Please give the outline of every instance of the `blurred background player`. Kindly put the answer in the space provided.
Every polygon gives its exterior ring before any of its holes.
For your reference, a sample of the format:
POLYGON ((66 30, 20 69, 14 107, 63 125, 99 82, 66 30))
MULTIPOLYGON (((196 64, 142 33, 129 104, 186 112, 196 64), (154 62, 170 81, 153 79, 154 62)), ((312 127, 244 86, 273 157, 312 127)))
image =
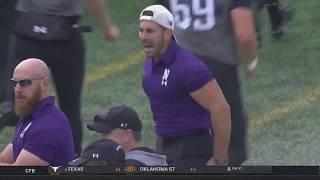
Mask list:
POLYGON ((247 159, 247 118, 244 112, 241 98, 240 85, 238 74, 238 68, 240 64, 244 64, 246 73, 251 78, 255 73, 257 62, 257 44, 255 31, 253 14, 251 8, 251 1, 249 0, 163 0, 156 1, 168 7, 174 16, 175 24, 174 34, 177 41, 180 45, 190 50, 202 60, 206 64, 213 74, 216 80, 221 88, 226 99, 231 108, 231 116, 232 124, 229 151, 229 165, 239 165, 247 159))
POLYGON ((293 9, 289 6, 281 6, 279 0, 254 0, 255 13, 256 23, 256 28, 258 39, 261 45, 261 23, 260 14, 264 7, 266 7, 270 22, 271 28, 271 33, 273 38, 276 39, 281 39, 284 35, 284 27, 287 22, 291 21, 292 18, 294 13, 293 14, 293 9))
POLYGON ((118 143, 123 147, 126 154, 126 165, 145 166, 167 166, 166 156, 155 153, 155 151, 148 147, 142 145, 141 141, 142 123, 138 115, 134 109, 125 105, 113 107, 99 114, 95 115, 92 121, 87 125, 88 129, 95 131, 102 134, 103 138, 112 140, 118 143))
MULTIPOLYGON (((45 0, 18 0, 16 5, 17 15, 14 21, 13 34, 10 40, 7 71, 7 75, 12 73, 14 66, 24 59, 33 57, 43 59, 48 65, 51 71, 57 94, 60 107, 66 114, 70 122, 74 140, 76 153, 80 155, 83 134, 82 125, 80 114, 82 88, 85 69, 85 49, 80 26, 79 21, 84 12, 84 4, 86 1, 92 13, 96 17, 104 33, 104 40, 111 41, 116 40, 119 34, 118 27, 114 25, 109 16, 104 0, 45 0)), ((7 104, 12 101, 13 96, 12 91, 7 89, 6 98, 1 104, 7 104)))
POLYGON ((0 3, 0 57, 0 131, 5 126, 9 124, 13 126, 15 126, 18 118, 17 117, 15 122, 14 120, 9 121, 13 116, 14 118, 14 113, 12 110, 12 103, 8 102, 4 103, 2 103, 5 99, 5 94, 6 88, 10 88, 11 92, 12 90, 9 86, 8 77, 4 77, 6 76, 7 69, 6 71, 7 63, 8 43, 9 39, 10 31, 12 27, 12 23, 14 19, 14 14, 15 5, 17 0, 2 0, 0 3), (8 112, 13 112, 11 113, 8 112))

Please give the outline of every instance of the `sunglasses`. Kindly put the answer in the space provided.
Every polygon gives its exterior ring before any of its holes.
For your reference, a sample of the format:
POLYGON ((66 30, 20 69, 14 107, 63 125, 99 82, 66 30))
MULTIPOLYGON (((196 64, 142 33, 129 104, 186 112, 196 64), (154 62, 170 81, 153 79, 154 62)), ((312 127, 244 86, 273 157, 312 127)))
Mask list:
POLYGON ((37 79, 27 79, 17 80, 11 79, 11 83, 12 82, 14 87, 18 86, 17 85, 18 83, 20 87, 27 87, 31 85, 32 83, 32 81, 37 80, 41 80, 45 78, 39 78, 37 79))

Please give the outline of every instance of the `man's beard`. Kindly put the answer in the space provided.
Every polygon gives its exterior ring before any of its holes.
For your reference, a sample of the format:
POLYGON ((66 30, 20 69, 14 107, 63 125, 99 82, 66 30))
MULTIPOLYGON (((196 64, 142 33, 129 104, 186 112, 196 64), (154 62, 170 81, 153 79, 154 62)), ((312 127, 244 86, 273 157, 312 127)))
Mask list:
POLYGON ((34 108, 39 102, 41 98, 41 90, 39 85, 35 90, 34 92, 30 98, 24 97, 21 99, 17 98, 17 96, 16 94, 15 101, 15 111, 18 116, 23 117, 31 114, 34 108))

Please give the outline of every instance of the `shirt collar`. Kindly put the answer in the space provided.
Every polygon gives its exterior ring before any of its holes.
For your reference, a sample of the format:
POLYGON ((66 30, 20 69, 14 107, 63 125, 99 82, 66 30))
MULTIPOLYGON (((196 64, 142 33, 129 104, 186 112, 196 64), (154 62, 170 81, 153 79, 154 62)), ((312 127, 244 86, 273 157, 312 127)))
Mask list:
POLYGON ((43 99, 36 105, 31 114, 30 117, 35 117, 39 115, 43 110, 44 109, 49 105, 50 105, 54 104, 55 100, 53 96, 49 96, 43 99))
MULTIPOLYGON (((175 57, 177 49, 178 49, 178 46, 175 40, 171 40, 171 41, 167 48, 165 52, 160 56, 159 61, 160 62, 164 63, 168 65, 172 63, 175 57)), ((155 61, 153 61, 153 65, 155 65, 155 61)))

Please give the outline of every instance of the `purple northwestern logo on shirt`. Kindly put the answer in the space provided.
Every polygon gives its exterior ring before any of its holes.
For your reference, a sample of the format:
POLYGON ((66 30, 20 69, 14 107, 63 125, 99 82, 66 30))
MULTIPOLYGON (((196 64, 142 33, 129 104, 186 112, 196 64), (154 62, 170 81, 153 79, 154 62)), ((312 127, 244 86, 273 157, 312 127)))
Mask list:
POLYGON ((170 71, 169 69, 165 68, 164 73, 162 77, 162 80, 161 85, 164 85, 166 88, 168 81, 168 79, 170 71))
POLYGON ((23 137, 25 133, 29 128, 31 126, 32 122, 30 122, 24 129, 20 134, 20 138, 24 138, 23 137))

